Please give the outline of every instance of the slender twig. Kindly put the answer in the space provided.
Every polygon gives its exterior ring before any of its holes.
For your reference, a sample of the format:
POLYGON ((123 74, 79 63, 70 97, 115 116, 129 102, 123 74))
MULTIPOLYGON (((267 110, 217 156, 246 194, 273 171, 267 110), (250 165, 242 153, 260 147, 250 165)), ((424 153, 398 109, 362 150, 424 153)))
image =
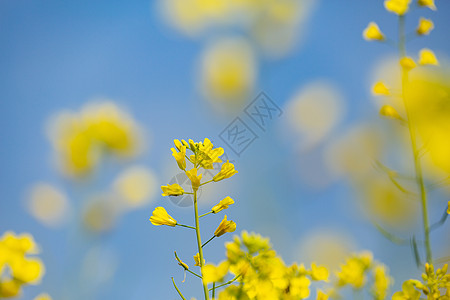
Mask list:
POLYGON ((211 238, 202 245, 202 248, 206 245, 216 237, 214 234, 211 238))
POLYGON ((210 211, 206 213, 199 216, 199 218, 200 218, 212 213, 212 211, 210 211))
MULTIPOLYGON (((238 275, 232 279, 227 282, 222 284, 215 287, 215 289, 228 285, 236 281, 241 275, 240 273, 239 275, 238 275)), ((214 289, 211 289, 213 288, 209 289, 210 291, 214 289)))
POLYGON ((201 279, 202 279, 202 276, 201 276, 194 272, 188 269, 185 270, 192 274, 201 279))
POLYGON ((180 296, 183 300, 187 300, 186 299, 176 285, 173 277, 172 276, 172 281, 175 288, 180 296))
POLYGON ((188 228, 196 230, 195 229, 197 228, 188 225, 180 224, 176 223, 178 224, 175 225, 188 228))
POLYGON ((444 224, 448 216, 447 209, 447 207, 446 207, 442 216, 440 220, 430 226, 430 231, 432 231, 440 226, 444 224))
POLYGON ((398 237, 393 234, 389 232, 373 221, 373 223, 377 230, 385 237, 392 242, 399 245, 406 245, 409 243, 408 239, 398 237))
POLYGON ((214 300, 215 296, 215 282, 213 282, 212 293, 212 297, 214 300))
POLYGON ((214 180, 211 180, 207 181, 203 183, 200 184, 200 186, 207 184, 213 181, 214 180))

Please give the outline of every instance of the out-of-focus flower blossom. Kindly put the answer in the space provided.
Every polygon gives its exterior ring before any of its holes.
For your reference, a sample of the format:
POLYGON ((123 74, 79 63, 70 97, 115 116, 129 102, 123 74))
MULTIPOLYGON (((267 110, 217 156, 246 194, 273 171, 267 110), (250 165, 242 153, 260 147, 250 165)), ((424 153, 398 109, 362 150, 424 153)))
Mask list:
POLYGON ((313 280, 320 281, 328 281, 329 273, 328 269, 324 266, 323 265, 319 266, 318 266, 314 263, 312 263, 311 266, 311 277, 313 280))
POLYGON ((252 91, 256 80, 257 64, 254 52, 248 42, 242 39, 226 39, 216 42, 208 47, 202 57, 200 70, 201 74, 201 81, 200 86, 205 98, 221 109, 225 109, 229 111, 233 111, 240 108, 252 91))
POLYGON ((373 94, 376 95, 386 95, 386 96, 390 95, 390 92, 388 88, 383 82, 379 81, 380 82, 375 83, 372 89, 373 94))
POLYGON ((415 289, 413 283, 410 281, 405 281, 402 285, 402 291, 397 292, 392 296, 392 300, 419 300, 421 295, 420 292, 415 289))
POLYGON ((110 153, 118 157, 128 157, 133 156, 139 152, 141 141, 138 127, 132 118, 116 105, 111 102, 102 102, 87 105, 78 113, 62 113, 56 117, 50 125, 50 137, 58 156, 62 168, 65 173, 71 175, 82 175, 92 170, 98 163, 102 155, 110 153))
POLYGON ((26 203, 29 213, 39 221, 48 226, 55 227, 60 225, 67 221, 69 209, 69 202, 66 195, 55 186, 45 183, 38 183, 32 187, 29 193, 29 197, 26 203))
POLYGON ((229 268, 229 263, 226 261, 222 261, 219 265, 215 266, 214 264, 210 264, 210 263, 204 265, 202 269, 203 279, 205 283, 219 282, 222 281, 225 276, 228 272, 229 268))
POLYGON ((234 165, 227 160, 227 162, 223 164, 222 163, 221 170, 213 177, 213 181, 217 182, 231 177, 237 173, 239 172, 236 169, 235 171, 234 165))
POLYGON ((363 253, 361 254, 352 256, 347 260, 345 264, 341 265, 341 269, 336 273, 338 280, 338 284, 341 286, 349 285, 356 289, 360 288, 365 284, 366 278, 366 271, 371 267, 372 259, 371 253, 363 253))
POLYGON ((161 188, 163 192, 162 196, 177 196, 185 194, 183 189, 179 184, 175 183, 176 184, 173 184, 165 186, 161 186, 161 188))
POLYGON ((434 28, 434 23, 430 20, 422 17, 419 19, 419 23, 417 28, 416 31, 418 35, 428 35, 434 28))
POLYGON ((316 300, 328 300, 329 296, 328 298, 328 295, 323 292, 324 291, 318 290, 317 295, 317 296, 316 300))
POLYGON ((408 12, 411 0, 385 0, 384 3, 384 5, 387 11, 394 13, 398 15, 403 15, 408 12))
POLYGON ((380 41, 384 40, 384 35, 381 31, 377 24, 374 22, 370 22, 363 32, 363 38, 369 41, 376 40, 380 41))
POLYGON ((227 196, 227 197, 221 200, 218 204, 214 206, 211 210, 213 213, 217 213, 223 210, 228 208, 230 205, 234 204, 234 200, 231 197, 227 196))
POLYGON ((333 85, 329 83, 320 81, 316 81, 311 83, 300 89, 286 105, 284 111, 287 111, 287 120, 288 124, 295 132, 299 134, 302 139, 301 144, 302 149, 306 149, 314 147, 329 135, 332 131, 336 127, 343 117, 345 109, 345 105, 342 99, 341 92, 333 85))
POLYGON ((416 67, 416 64, 412 58, 408 57, 404 57, 400 59, 400 63, 401 67, 407 70, 410 70, 416 67))
POLYGON ((427 7, 433 10, 437 10, 436 6, 435 5, 435 1, 433 0, 418 0, 417 2, 419 6, 422 6, 427 7))
POLYGON ((234 232, 236 229, 236 224, 234 221, 230 220, 228 222, 226 214, 223 219, 215 231, 214 234, 216 237, 219 237, 226 233, 230 232, 234 232))
POLYGON ((16 235, 11 232, 5 232, 0 238, 0 298, 6 298, 18 296, 21 292, 22 286, 32 284, 38 284, 45 272, 44 266, 40 259, 30 256, 38 253, 38 248, 33 238, 30 234, 26 234, 16 235))
POLYGON ((423 48, 425 49, 420 50, 419 55, 419 59, 418 63, 421 65, 434 65, 438 66, 439 64, 439 63, 433 51, 429 49, 423 48))
POLYGON ((149 203, 156 192, 156 175, 149 169, 143 166, 132 166, 123 171, 114 182, 114 189, 123 201, 126 206, 132 208, 140 207, 149 203))
POLYGON ((115 195, 108 193, 102 193, 98 194, 95 194, 90 197, 83 208, 82 217, 84 228, 88 230, 92 233, 98 234, 108 232, 114 227, 121 212, 121 204, 119 199, 115 195))
POLYGON ((402 120, 401 116, 399 114, 395 108, 390 105, 383 105, 380 110, 379 112, 380 116, 390 119, 393 119, 402 120))
POLYGON ((372 289, 372 294, 374 295, 374 299, 378 300, 382 300, 386 299, 387 293, 389 289, 393 282, 393 279, 388 275, 387 268, 383 265, 376 265, 373 272, 374 274, 374 283, 372 289))
POLYGON ((177 224, 176 220, 171 216, 168 214, 166 210, 162 207, 157 207, 153 212, 152 217, 151 215, 150 220, 152 224, 157 226, 164 225, 175 227, 177 224))

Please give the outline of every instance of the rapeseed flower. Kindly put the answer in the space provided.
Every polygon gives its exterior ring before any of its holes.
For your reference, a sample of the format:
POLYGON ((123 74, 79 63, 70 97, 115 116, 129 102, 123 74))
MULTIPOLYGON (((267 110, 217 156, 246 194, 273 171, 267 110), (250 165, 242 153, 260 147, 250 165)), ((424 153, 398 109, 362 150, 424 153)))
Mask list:
POLYGON ((324 266, 318 266, 314 263, 312 263, 311 266, 311 278, 316 281, 328 281, 329 273, 328 269, 324 266))
POLYGON ((434 24, 431 20, 421 17, 419 20, 419 22, 416 32, 419 35, 428 35, 434 28, 434 24))
POLYGON ((197 175, 197 168, 194 168, 186 172, 187 177, 191 180, 192 187, 194 191, 198 190, 202 176, 202 174, 197 175))
POLYGON ((394 13, 401 16, 402 15, 406 14, 408 11, 411 0, 385 0, 384 3, 385 9, 390 12, 394 13))
POLYGON ((171 148, 172 152, 173 152, 172 154, 176 160, 176 161, 178 165, 181 170, 185 170, 186 166, 186 148, 185 146, 181 146, 179 152, 174 149, 176 148, 171 148))
POLYGON ((213 181, 215 181, 216 182, 230 177, 239 172, 235 170, 234 165, 227 160, 227 162, 222 165, 221 168, 220 172, 213 177, 213 181))
POLYGON ((210 264, 210 263, 204 265, 202 269, 203 279, 206 283, 210 283, 215 282, 222 281, 224 277, 228 274, 229 267, 229 263, 226 261, 222 261, 219 265, 215 266, 214 264, 210 264))
POLYGON ((376 95, 386 95, 386 96, 390 95, 390 91, 389 89, 383 82, 379 81, 380 82, 375 83, 372 89, 373 94, 376 95))
POLYGON ((177 183, 173 184, 165 186, 161 186, 162 192, 163 190, 162 196, 176 196, 183 195, 184 191, 182 187, 178 184, 177 183))
POLYGON ((369 41, 375 40, 382 41, 385 39, 384 35, 381 31, 377 24, 374 22, 370 22, 363 32, 363 38, 369 41))
POLYGON ((399 114, 395 108, 389 105, 383 105, 380 110, 379 112, 380 116, 390 119, 393 119, 402 120, 401 116, 399 114))
MULTIPOLYGON (((195 262, 195 266, 200 266, 198 267, 202 266, 200 264, 200 260, 199 253, 197 253, 197 254, 193 256, 195 262)), ((205 259, 203 259, 203 264, 205 264, 205 259)))
POLYGON ((228 232, 234 232, 236 229, 236 224, 234 221, 230 220, 228 222, 226 214, 223 219, 215 231, 214 234, 216 237, 219 237, 228 232))
POLYGON ((231 197, 227 196, 227 197, 221 200, 218 204, 214 206, 211 210, 213 213, 217 213, 223 210, 228 208, 230 205, 234 204, 234 200, 231 197))
POLYGON ((406 70, 410 70, 416 67, 416 64, 412 58, 408 57, 404 57, 400 59, 400 63, 401 67, 405 69, 406 70))
POLYGON ((427 7, 433 10, 437 10, 436 6, 435 5, 435 1, 433 0, 418 0, 418 2, 417 2, 419 6, 427 7))
POLYGON ((434 65, 438 66, 439 64, 439 63, 433 51, 429 49, 423 48, 425 49, 420 50, 419 55, 419 59, 418 63, 421 65, 434 65))
POLYGON ((152 224, 156 226, 165 225, 174 227, 177 225, 177 221, 167 213, 167 211, 162 207, 158 207, 156 208, 155 208, 149 220, 150 220, 152 224))

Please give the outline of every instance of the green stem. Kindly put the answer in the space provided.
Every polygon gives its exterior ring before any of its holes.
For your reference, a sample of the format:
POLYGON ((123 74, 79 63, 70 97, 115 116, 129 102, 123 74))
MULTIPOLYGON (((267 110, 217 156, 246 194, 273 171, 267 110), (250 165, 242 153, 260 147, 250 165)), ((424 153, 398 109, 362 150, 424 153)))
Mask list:
POLYGON ((178 224, 177 222, 176 226, 187 227, 185 228, 195 229, 193 230, 197 229, 194 227, 182 224, 178 224))
POLYGON ((183 300, 187 300, 186 299, 182 294, 176 285, 174 280, 172 276, 172 281, 175 288, 180 296, 183 300))
POLYGON ((209 240, 202 245, 202 248, 206 245, 216 237, 214 234, 209 240))
POLYGON ((202 276, 201 276, 194 272, 188 269, 185 270, 192 274, 196 276, 201 279, 202 279, 202 276))
POLYGON ((200 186, 204 185, 213 181, 214 180, 211 180, 207 181, 203 183, 200 184, 200 186))
POLYGON ((199 218, 200 218, 212 213, 212 211, 210 211, 206 213, 199 216, 199 218))
MULTIPOLYGON (((241 275, 240 273, 239 275, 238 275, 232 279, 227 282, 222 284, 215 287, 215 289, 228 285, 236 281, 241 275)), ((212 290, 211 288, 210 291, 212 290)))
POLYGON ((214 300, 215 296, 215 282, 213 282, 212 293, 212 297, 214 300))
MULTIPOLYGON (((203 271, 204 259, 202 247, 200 231, 199 222, 198 208, 197 197, 197 191, 198 190, 194 189, 194 210, 195 218, 197 243, 199 255, 199 261, 201 270, 201 274, 203 275, 203 271)), ((209 295, 207 286, 204 280, 202 278, 202 283, 204 292, 205 300, 209 300, 209 295)))
MULTIPOLYGON (((405 108, 408 127, 410 136, 413 155, 416 178, 416 182, 420 191, 420 196, 422 211, 422 215, 425 239, 426 256, 427 262, 432 263, 432 256, 430 238, 430 230, 428 217, 427 200, 427 195, 424 182, 420 160, 415 133, 415 129, 411 120, 411 114, 409 110, 406 94, 408 81, 408 71, 402 68, 402 96, 405 108)), ((399 16, 399 49, 400 59, 406 55, 405 26, 404 16, 399 16)))

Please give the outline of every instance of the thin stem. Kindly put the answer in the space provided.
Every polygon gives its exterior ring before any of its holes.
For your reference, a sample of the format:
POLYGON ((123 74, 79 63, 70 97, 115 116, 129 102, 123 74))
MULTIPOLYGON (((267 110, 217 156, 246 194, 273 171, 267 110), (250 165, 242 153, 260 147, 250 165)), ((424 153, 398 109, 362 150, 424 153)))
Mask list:
MULTIPOLYGON (((203 275, 203 271, 204 259, 202 247, 200 231, 199 222, 198 208, 197 197, 197 191, 198 190, 194 189, 194 210, 195 218, 197 243, 199 255, 199 261, 202 275, 203 275)), ((209 295, 207 285, 203 279, 202 277, 202 283, 204 292, 205 300, 209 300, 209 295)))
POLYGON ((211 180, 207 181, 203 183, 200 184, 200 186, 207 184, 213 181, 214 180, 211 180))
POLYGON ((199 218, 200 218, 212 213, 212 211, 210 211, 206 213, 199 216, 199 218))
POLYGON ((180 296, 183 300, 187 300, 186 299, 182 294, 181 292, 176 285, 174 280, 172 276, 172 281, 175 288, 180 296))
POLYGON ((215 282, 213 282, 212 293, 212 297, 214 300, 215 296, 215 282))
POLYGON ((178 224, 177 222, 176 226, 187 227, 185 228, 195 229, 193 230, 197 229, 194 227, 182 224, 178 224))
MULTIPOLYGON (((236 281, 241 275, 240 273, 239 275, 238 275, 232 279, 227 282, 222 284, 215 287, 215 289, 228 285, 236 281)), ((210 291, 212 290, 211 288, 210 291)))
MULTIPOLYGON (((430 238, 430 230, 428 218, 427 200, 427 196, 422 171, 422 167, 420 163, 420 158, 418 154, 419 153, 416 140, 415 129, 411 120, 411 115, 406 97, 407 86, 408 82, 408 71, 402 67, 402 93, 406 114, 408 127, 410 136, 413 155, 416 178, 416 182, 420 191, 420 197, 422 209, 422 215, 425 239, 426 256, 427 262, 432 263, 432 256, 430 238)), ((406 55, 405 24, 404 16, 399 16, 399 49, 400 59, 406 55)))
POLYGON ((216 237, 214 234, 211 238, 202 245, 202 248, 206 245, 216 237))
POLYGON ((202 276, 201 276, 194 272, 188 269, 185 270, 192 274, 196 276, 201 279, 202 279, 202 276))

